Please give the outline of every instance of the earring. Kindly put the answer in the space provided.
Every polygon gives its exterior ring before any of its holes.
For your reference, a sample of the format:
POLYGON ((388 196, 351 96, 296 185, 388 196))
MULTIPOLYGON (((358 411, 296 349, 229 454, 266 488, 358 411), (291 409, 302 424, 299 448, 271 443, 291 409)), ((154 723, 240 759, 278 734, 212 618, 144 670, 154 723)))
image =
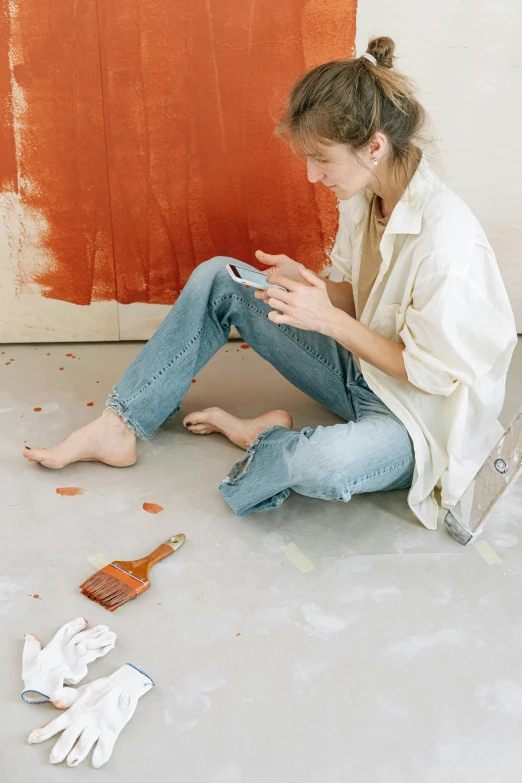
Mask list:
POLYGON ((373 161, 374 166, 377 166, 378 164, 378 162, 375 158, 373 161))

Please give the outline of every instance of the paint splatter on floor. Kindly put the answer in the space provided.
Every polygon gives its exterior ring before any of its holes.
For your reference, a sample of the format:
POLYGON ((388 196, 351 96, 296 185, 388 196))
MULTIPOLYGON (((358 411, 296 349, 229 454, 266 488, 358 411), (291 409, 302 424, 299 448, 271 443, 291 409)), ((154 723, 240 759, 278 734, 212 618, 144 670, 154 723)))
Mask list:
POLYGON ((89 402, 86 404, 89 408, 90 407, 94 406, 94 402, 89 402))
POLYGON ((196 379, 193 379, 192 382, 192 384, 196 383, 196 379))
POLYGON ((164 509, 165 508, 158 504, 145 502, 142 506, 143 510, 149 513, 153 514, 157 514, 164 510, 164 509))
POLYGON ((62 371, 64 370, 64 367, 60 367, 59 370, 62 371))
POLYGON ((5 363, 6 366, 12 363, 9 361, 5 363))
POLYGON ((242 636, 241 635, 241 633, 236 633, 236 637, 242 636))
POLYGON ((41 596, 38 594, 28 594, 30 598, 31 597, 32 597, 37 600, 42 600, 41 596))
POLYGON ((68 353, 67 355, 66 353, 66 357, 71 358, 73 357, 73 354, 72 353, 68 353))
POLYGON ((56 494, 63 496, 74 496, 83 494, 83 489, 79 487, 60 487, 56 489, 56 494))
POLYGON ((242 344, 240 347, 245 350, 250 348, 251 347, 247 344, 242 344))
POLYGON ((34 412, 41 412, 42 410, 42 408, 40 407, 36 407, 32 410, 34 410, 34 412))

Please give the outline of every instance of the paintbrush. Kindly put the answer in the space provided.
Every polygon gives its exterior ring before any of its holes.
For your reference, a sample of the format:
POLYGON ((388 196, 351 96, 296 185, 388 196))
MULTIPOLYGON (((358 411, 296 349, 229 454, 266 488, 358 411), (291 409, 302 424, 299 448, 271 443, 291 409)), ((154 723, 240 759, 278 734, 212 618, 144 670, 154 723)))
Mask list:
POLYGON ((114 611, 128 601, 135 598, 150 587, 148 576, 150 569, 157 563, 179 549, 185 542, 186 538, 184 534, 178 534, 170 538, 146 557, 132 561, 114 561, 96 572, 80 585, 80 589, 83 595, 96 602, 110 611, 114 611))

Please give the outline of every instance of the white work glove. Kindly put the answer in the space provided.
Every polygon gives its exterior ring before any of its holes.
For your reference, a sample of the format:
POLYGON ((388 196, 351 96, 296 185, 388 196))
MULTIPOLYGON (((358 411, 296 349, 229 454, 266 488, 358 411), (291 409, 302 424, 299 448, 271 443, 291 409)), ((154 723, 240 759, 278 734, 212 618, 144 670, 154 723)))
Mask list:
POLYGON ((67 765, 72 767, 78 765, 87 756, 93 745, 97 742, 92 758, 92 766, 98 768, 109 760, 119 734, 134 714, 139 698, 154 686, 152 679, 132 664, 128 663, 106 678, 99 679, 77 689, 64 688, 54 694, 52 701, 55 706, 66 711, 48 724, 31 732, 28 737, 28 742, 32 744, 42 742, 62 731, 64 732, 53 748, 50 755, 50 764, 61 763, 67 755, 67 765))
POLYGON ((116 634, 110 631, 106 625, 100 625, 86 631, 87 621, 83 618, 78 618, 62 626, 48 645, 42 650, 40 640, 34 634, 26 634, 23 652, 22 669, 22 677, 25 687, 21 697, 27 702, 32 703, 49 702, 53 693, 57 690, 63 688, 64 683, 71 685, 79 682, 87 675, 87 665, 96 659, 105 655, 115 647, 116 634))

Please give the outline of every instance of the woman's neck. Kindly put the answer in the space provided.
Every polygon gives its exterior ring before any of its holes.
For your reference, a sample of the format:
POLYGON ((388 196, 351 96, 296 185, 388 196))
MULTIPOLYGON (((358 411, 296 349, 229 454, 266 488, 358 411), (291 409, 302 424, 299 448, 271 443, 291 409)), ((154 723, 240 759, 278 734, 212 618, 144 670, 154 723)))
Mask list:
POLYGON ((407 168, 407 172, 402 185, 398 187, 396 178, 391 170, 387 161, 382 161, 379 173, 374 175, 374 183, 369 187, 380 199, 380 209, 383 217, 387 217, 392 214, 395 207, 402 197, 412 178, 418 167, 422 155, 421 151, 417 149, 417 154, 412 155, 407 168))

